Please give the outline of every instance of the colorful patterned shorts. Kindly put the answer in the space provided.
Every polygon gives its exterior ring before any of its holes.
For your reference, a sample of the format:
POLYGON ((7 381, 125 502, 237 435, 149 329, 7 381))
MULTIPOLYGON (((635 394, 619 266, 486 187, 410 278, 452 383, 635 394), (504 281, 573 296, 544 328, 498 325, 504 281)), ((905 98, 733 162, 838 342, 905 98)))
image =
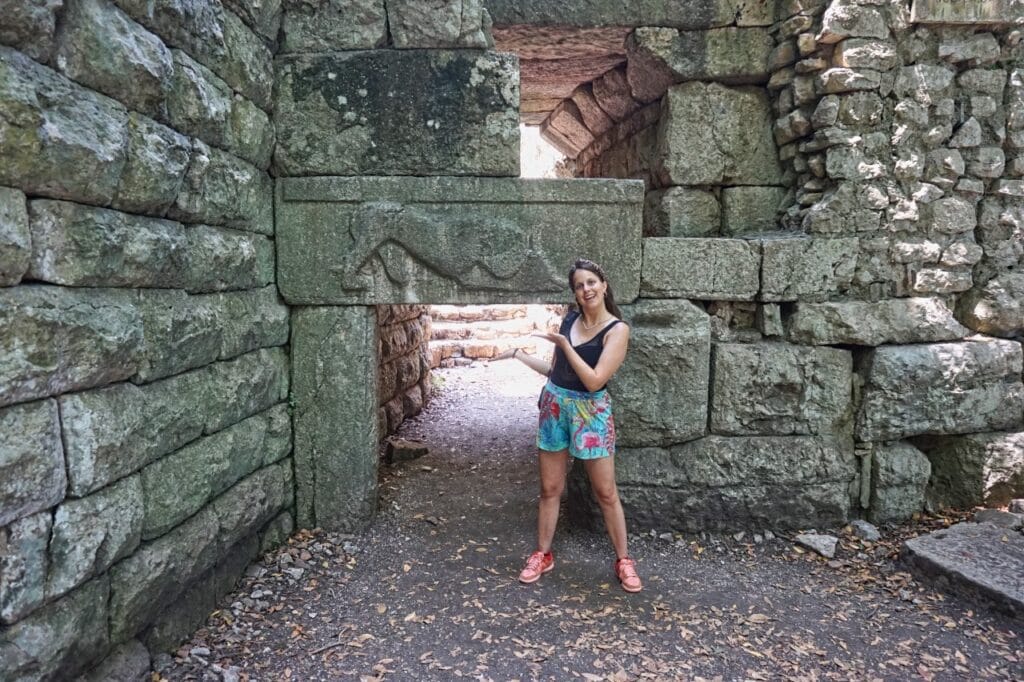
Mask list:
POLYGON ((580 459, 595 459, 613 455, 615 450, 615 429, 610 396, 606 390, 591 392, 569 390, 548 382, 542 392, 539 404, 540 410, 537 443, 538 448, 545 451, 558 451, 568 449, 571 456, 580 459))

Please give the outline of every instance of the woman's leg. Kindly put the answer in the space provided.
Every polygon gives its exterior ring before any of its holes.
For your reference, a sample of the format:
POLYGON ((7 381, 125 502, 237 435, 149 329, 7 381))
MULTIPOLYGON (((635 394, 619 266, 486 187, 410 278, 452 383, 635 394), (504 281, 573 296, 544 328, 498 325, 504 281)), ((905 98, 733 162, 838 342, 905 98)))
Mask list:
POLYGON ((606 528, 618 559, 628 557, 627 534, 623 509, 617 491, 614 469, 614 456, 609 456, 596 459, 585 460, 585 464, 593 492, 602 512, 606 528))
POLYGON ((564 450, 552 452, 542 450, 539 454, 540 488, 540 497, 538 507, 538 549, 544 552, 550 552, 559 513, 560 501, 565 484, 568 460, 568 451, 564 450))

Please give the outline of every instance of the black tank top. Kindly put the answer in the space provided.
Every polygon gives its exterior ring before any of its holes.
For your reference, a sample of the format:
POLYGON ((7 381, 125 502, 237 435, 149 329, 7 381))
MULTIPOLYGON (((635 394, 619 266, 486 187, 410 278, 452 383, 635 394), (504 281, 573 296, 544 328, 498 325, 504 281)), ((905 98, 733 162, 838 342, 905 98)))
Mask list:
MULTIPOLYGON (((569 363, 563 351, 556 346, 555 353, 555 359, 550 376, 550 381, 557 386, 571 390, 589 392, 569 363)), ((622 320, 617 319, 607 325, 591 339, 579 345, 574 345, 574 349, 591 368, 596 367, 603 350, 603 338, 608 331, 622 320)), ((576 311, 571 311, 562 322, 559 332, 571 341, 570 332, 573 323, 581 314, 576 311)), ((604 390, 604 386, 597 390, 604 390)))

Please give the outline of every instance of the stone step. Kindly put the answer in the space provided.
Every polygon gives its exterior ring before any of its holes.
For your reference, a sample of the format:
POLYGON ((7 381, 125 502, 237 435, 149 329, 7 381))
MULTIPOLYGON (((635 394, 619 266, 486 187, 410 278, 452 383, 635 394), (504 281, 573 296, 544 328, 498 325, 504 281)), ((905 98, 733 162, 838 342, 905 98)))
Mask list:
POLYGON ((548 324, 542 319, 517 318, 509 320, 468 322, 434 322, 431 329, 433 340, 460 339, 491 340, 501 338, 525 337, 537 331, 550 329, 551 322, 557 331, 559 317, 551 317, 548 324))
POLYGON ((1024 620, 1024 533, 988 523, 961 523, 906 541, 904 549, 903 559, 913 570, 927 579, 933 579, 942 587, 973 598, 978 598, 1019 619, 1024 620))
POLYGON ((505 320, 517 318, 527 318, 529 308, 525 305, 433 305, 429 307, 429 313, 434 321, 457 321, 468 322, 484 320, 505 320))
POLYGON ((524 351, 545 358, 550 356, 553 345, 541 339, 530 337, 518 337, 509 339, 497 339, 488 341, 466 340, 445 340, 429 341, 431 368, 454 366, 468 363, 474 360, 489 359, 507 350, 514 348, 519 348, 524 351), (450 362, 445 361, 465 359, 466 363, 450 362))

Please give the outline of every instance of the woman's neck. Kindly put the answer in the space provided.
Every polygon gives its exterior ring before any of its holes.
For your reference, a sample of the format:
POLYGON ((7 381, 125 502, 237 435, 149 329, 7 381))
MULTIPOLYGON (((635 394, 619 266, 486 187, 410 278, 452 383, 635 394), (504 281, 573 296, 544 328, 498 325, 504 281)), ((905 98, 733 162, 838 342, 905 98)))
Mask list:
POLYGON ((611 317, 611 314, 603 304, 601 307, 591 311, 580 308, 581 323, 588 329, 592 328, 601 322, 606 321, 611 317))

